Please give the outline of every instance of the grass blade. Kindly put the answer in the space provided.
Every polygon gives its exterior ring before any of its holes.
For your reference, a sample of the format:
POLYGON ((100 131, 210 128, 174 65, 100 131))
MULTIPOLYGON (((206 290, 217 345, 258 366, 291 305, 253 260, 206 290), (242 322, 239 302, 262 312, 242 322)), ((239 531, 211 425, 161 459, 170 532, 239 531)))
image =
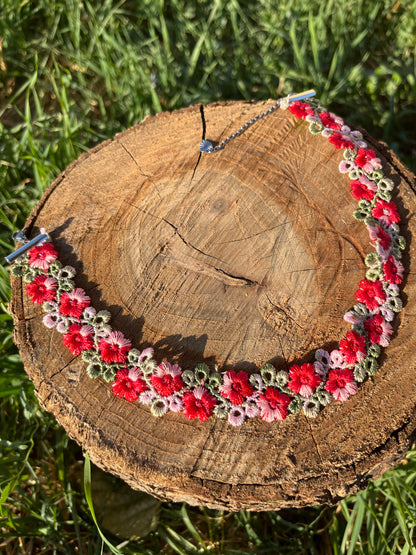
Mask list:
POLYGON ((85 453, 84 472, 84 487, 85 497, 93 520, 95 524, 100 537, 103 543, 108 546, 114 555, 122 555, 122 552, 109 541, 105 536, 101 530, 96 518, 93 503, 91 492, 91 465, 89 457, 87 453, 85 453))

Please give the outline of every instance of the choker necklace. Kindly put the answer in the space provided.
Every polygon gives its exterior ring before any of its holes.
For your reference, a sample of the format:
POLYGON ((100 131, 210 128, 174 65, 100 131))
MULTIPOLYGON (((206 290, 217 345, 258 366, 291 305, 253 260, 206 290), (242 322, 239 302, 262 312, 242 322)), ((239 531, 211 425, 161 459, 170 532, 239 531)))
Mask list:
POLYGON ((289 413, 295 414, 301 411, 308 417, 316 417, 321 409, 334 400, 345 401, 357 391, 358 384, 376 372, 381 349, 389 344, 393 331, 392 324, 394 317, 402 308, 399 289, 404 271, 401 259, 405 244, 398 225, 400 218, 396 205, 392 200, 393 182, 384 176, 381 161, 363 140, 361 132, 349 128, 340 117, 323 109, 314 97, 314 90, 278 100, 271 108, 248 121, 235 132, 215 146, 205 139, 205 125, 200 150, 204 155, 218 152, 257 121, 278 109, 287 109, 294 117, 307 121, 312 134, 321 135, 343 153, 338 171, 349 175, 351 192, 359 203, 352 216, 366 225, 374 250, 366 255, 365 263, 368 268, 355 293, 357 303, 343 317, 352 327, 331 352, 321 349, 316 350, 313 361, 278 369, 267 362, 254 374, 236 370, 220 372, 216 366, 212 371, 204 362, 184 371, 176 364, 165 361, 158 363, 153 359, 153 349, 136 350, 122 332, 111 329, 109 311, 94 309, 86 292, 75 284, 75 268, 60 263, 57 252, 45 230, 28 242, 23 232, 14 233, 14 239, 25 244, 5 259, 12 264, 11 273, 25 280, 27 294, 34 304, 42 305, 44 325, 62 334, 62 343, 75 356, 80 356, 85 361, 87 374, 92 378, 101 377, 109 383, 115 395, 128 401, 149 405, 152 415, 160 417, 170 411, 183 414, 186 418, 205 421, 210 417, 226 418, 231 425, 238 426, 248 419, 259 417, 267 422, 285 419, 289 413))

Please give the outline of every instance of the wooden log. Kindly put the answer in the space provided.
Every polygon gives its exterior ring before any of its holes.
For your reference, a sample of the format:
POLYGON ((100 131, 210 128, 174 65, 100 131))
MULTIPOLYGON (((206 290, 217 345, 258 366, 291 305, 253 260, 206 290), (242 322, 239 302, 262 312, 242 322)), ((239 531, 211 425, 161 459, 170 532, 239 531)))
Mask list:
MULTIPOLYGON (((349 328, 342 315, 354 305, 356 287, 365 274, 364 256, 370 249, 367 229, 351 217, 357 202, 350 194, 349 179, 337 170, 343 155, 322 137, 309 134, 307 124, 281 109, 257 123, 215 155, 199 155, 202 126, 200 109, 196 106, 175 112, 158 114, 89 151, 68 167, 48 189, 26 224, 32 236, 42 226, 49 231, 64 263, 77 268, 77 286, 84 288, 96 308, 111 311, 113 327, 123 332, 138 349, 153 345, 157 360, 166 359, 188 369, 201 360, 211 366, 252 372, 265 361, 280 367, 309 361, 317 348, 333 348, 349 328)), ((403 260, 406 272, 404 287, 405 307, 395 322, 395 333, 377 374, 360 386, 359 392, 346 403, 333 402, 313 420, 300 413, 270 424, 255 417, 237 429, 214 417, 204 423, 171 413, 156 419, 145 406, 114 397, 108 382, 88 378, 83 361, 63 347, 61 334, 44 329, 41 308, 28 301, 20 279, 14 277, 11 307, 15 322, 15 339, 42 406, 53 414, 98 466, 123 478, 130 485, 161 498, 233 510, 265 510, 335 502, 398 463, 415 436, 416 421, 415 324, 416 282, 412 238, 416 230, 415 179, 387 147, 366 135, 369 147, 375 150, 398 192, 395 198, 404 221, 401 227, 409 245, 403 260)), ((219 141, 273 102, 260 103, 218 103, 205 108, 208 140, 219 141)))

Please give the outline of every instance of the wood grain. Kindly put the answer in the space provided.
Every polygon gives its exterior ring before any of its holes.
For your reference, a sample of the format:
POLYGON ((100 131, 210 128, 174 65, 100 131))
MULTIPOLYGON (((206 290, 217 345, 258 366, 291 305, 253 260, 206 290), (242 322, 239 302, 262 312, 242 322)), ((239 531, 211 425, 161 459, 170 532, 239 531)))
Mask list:
MULTIPOLYGON (((113 328, 121 331, 139 348, 154 346, 157 360, 168 359, 188 369, 197 362, 251 372, 267 360, 280 367, 309 360, 317 348, 334 346, 349 328, 342 316, 354 303, 354 293, 365 272, 363 258, 371 250, 365 226, 351 218, 357 203, 350 194, 348 178, 337 170, 342 154, 320 136, 311 136, 305 122, 298 121, 289 112, 278 111, 256 124, 218 153, 201 156, 198 148, 202 132, 199 106, 151 117, 83 155, 56 179, 26 222, 32 233, 42 226, 48 229, 64 263, 77 268, 77 285, 85 289, 95 307, 111 311, 113 328)), ((237 429, 214 418, 202 424, 171 413, 157 420, 146 407, 113 397, 109 383, 87 378, 83 361, 67 352, 58 333, 43 328, 41 308, 28 302, 19 279, 14 279, 11 308, 15 321, 15 339, 42 406, 53 414, 97 465, 123 478, 128 484, 162 498, 233 510, 244 508, 258 510, 332 502, 363 487, 368 479, 379 475, 398 461, 414 438, 416 386, 414 335, 416 286, 412 238, 415 227, 415 179, 386 146, 366 137, 397 187, 397 203, 404 221, 403 232, 409 244, 405 259, 405 307, 395 323, 395 334, 376 376, 361 386, 357 395, 344 404, 334 402, 315 419, 292 415, 285 422, 269 424, 255 418, 237 429)), ((213 104, 205 108, 208 140, 218 141, 273 102, 213 104)))

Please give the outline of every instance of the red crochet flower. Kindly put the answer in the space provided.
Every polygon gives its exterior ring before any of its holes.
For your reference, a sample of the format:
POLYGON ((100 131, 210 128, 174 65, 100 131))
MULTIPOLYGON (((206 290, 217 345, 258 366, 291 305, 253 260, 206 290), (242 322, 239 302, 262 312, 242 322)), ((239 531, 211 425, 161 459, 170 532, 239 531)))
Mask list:
POLYGON ((29 252, 29 265, 34 268, 38 268, 47 271, 51 263, 58 258, 58 254, 51 243, 46 243, 33 247, 29 252))
POLYGON ((365 172, 370 173, 375 169, 381 168, 381 164, 380 159, 376 157, 374 150, 367 150, 363 148, 359 148, 357 155, 355 159, 355 164, 364 170, 365 172))
POLYGON ((330 128, 337 130, 341 129, 341 125, 335 120, 335 115, 331 113, 327 112, 321 112, 319 115, 320 118, 322 123, 325 127, 330 128))
POLYGON ((102 360, 107 363, 124 363, 126 359, 126 356, 131 347, 131 343, 130 340, 126 339, 122 333, 118 331, 114 331, 99 341, 99 349, 102 360))
POLYGON ((344 354, 345 362, 349 365, 364 360, 366 353, 366 340, 364 336, 359 335, 356 331, 352 330, 347 333, 346 338, 342 339, 340 342, 339 350, 344 354))
POLYGON ((384 277, 387 282, 391 284, 401 284, 403 276, 404 268, 401 262, 397 260, 392 256, 389 256, 387 260, 383 264, 383 271, 384 277))
POLYGON ((90 298, 86 295, 84 290, 80 288, 77 288, 70 292, 64 292, 61 297, 60 302, 59 311, 62 315, 71 317, 78 318, 82 315, 83 310, 90 305, 90 298))
POLYGON ((116 380, 112 385, 113 392, 116 396, 125 398, 127 401, 132 402, 136 401, 139 395, 147 389, 147 383, 141 378, 142 374, 137 368, 126 369, 128 368, 122 368, 117 373, 116 380))
POLYGON ((365 279, 360 281, 359 286, 359 290, 356 291, 355 296, 359 302, 365 304, 369 310, 374 310, 386 300, 386 295, 383 289, 382 281, 378 280, 372 281, 365 279))
POLYGON ((167 397, 183 388, 183 382, 181 376, 181 368, 177 365, 172 365, 167 362, 163 362, 158 367, 155 373, 151 377, 151 382, 153 386, 159 394, 164 397, 167 397))
POLYGON ((387 322, 385 320, 381 314, 375 314, 373 317, 369 318, 364 322, 364 326, 367 333, 367 336, 372 344, 379 344, 384 347, 388 346, 390 340, 390 336, 393 331, 392 326, 387 322))
POLYGON ((55 278, 49 277, 46 275, 39 275, 41 276, 36 276, 34 280, 26 286, 26 291, 27 293, 35 304, 41 304, 46 301, 50 301, 54 300, 56 296, 56 292, 57 282, 55 278))
POLYGON ((219 388, 222 395, 230 400, 232 404, 237 405, 242 404, 246 398, 252 394, 254 390, 253 386, 249 382, 249 377, 247 373, 243 371, 238 372, 232 371, 228 371, 224 374, 223 383, 219 388))
POLYGON ((338 132, 335 132, 327 139, 338 149, 354 148, 354 144, 345 136, 338 132))
POLYGON ((299 101, 294 101, 289 104, 289 111, 298 118, 305 119, 307 116, 314 115, 314 111, 312 107, 307 103, 306 103, 299 101))
POLYGON ((302 397, 308 397, 312 395, 315 389, 321 383, 321 378, 316 374, 314 364, 306 363, 301 366, 297 365, 293 365, 289 370, 290 377, 291 379, 288 384, 288 388, 295 393, 299 393, 302 397))
POLYGON ((359 180, 354 180, 350 182, 350 187, 353 195, 357 200, 364 199, 370 201, 372 200, 374 196, 374 192, 371 190, 363 183, 359 180))
POLYGON ((351 395, 355 394, 357 390, 357 385, 355 381, 353 372, 349 369, 332 369, 329 373, 327 382, 325 388, 328 392, 332 394, 335 399, 339 401, 346 401, 349 397, 351 395))
POLYGON ((68 348, 73 355, 79 355, 83 351, 89 350, 94 346, 93 339, 93 330, 92 326, 88 325, 82 325, 78 323, 73 323, 69 328, 68 332, 63 336, 62 341, 64 345, 68 348))
POLYGON ((391 238, 389 234, 385 230, 379 226, 372 227, 368 225, 369 234, 372 241, 379 244, 384 251, 388 250, 391 244, 391 238))
POLYGON ((203 422, 207 420, 212 414, 212 410, 215 406, 217 402, 215 398, 202 386, 199 386, 192 391, 188 392, 183 396, 184 412, 186 417, 191 420, 197 418, 203 422))
POLYGON ((389 225, 392 223, 398 223, 400 220, 400 216, 397 210, 397 208, 394 202, 388 202, 381 199, 377 199, 376 205, 372 208, 372 214, 375 218, 381 220, 385 225, 389 225))
POLYGON ((288 409, 290 402, 290 397, 287 395, 279 392, 279 390, 271 386, 265 390, 264 394, 260 394, 257 403, 261 411, 261 418, 267 422, 271 422, 274 420, 283 420, 287 417, 288 409))

